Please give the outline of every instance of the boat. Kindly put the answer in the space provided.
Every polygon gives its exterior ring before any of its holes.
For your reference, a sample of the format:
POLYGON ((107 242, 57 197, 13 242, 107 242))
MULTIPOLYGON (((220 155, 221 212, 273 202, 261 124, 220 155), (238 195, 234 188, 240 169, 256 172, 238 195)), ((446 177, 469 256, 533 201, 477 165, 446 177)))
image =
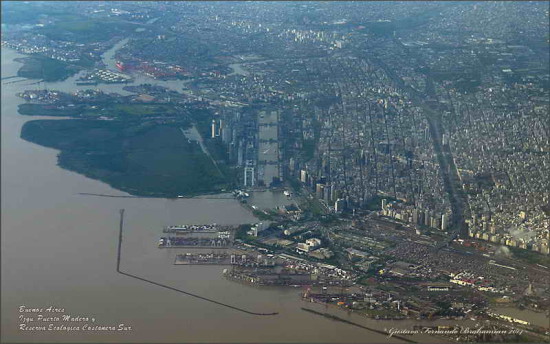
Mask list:
POLYGON ((124 71, 126 68, 123 62, 119 61, 118 60, 115 64, 115 65, 120 71, 124 71))

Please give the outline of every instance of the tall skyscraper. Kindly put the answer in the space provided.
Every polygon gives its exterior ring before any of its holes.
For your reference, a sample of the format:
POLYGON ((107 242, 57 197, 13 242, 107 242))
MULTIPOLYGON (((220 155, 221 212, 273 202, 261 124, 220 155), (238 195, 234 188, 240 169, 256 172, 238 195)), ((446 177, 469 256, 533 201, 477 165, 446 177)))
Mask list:
POLYGON ((217 133, 216 128, 217 130, 216 126, 216 122, 213 118, 211 126, 211 138, 215 138, 217 133))

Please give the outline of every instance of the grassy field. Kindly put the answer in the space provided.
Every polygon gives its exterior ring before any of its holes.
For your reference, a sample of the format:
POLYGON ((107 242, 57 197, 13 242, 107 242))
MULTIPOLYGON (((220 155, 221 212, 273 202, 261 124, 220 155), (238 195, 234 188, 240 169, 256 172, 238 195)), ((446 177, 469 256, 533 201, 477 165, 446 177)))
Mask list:
POLYGON ((25 103, 18 106, 18 112, 23 115, 36 116, 77 116, 82 111, 82 107, 77 106, 73 107, 67 107, 63 109, 52 109, 40 104, 25 103))
POLYGON ((169 105, 155 104, 114 104, 110 110, 113 116, 163 116, 172 115, 176 114, 174 107, 169 105))
MULTIPOLYGON (((64 109, 54 108, 47 104, 38 104, 27 103, 19 105, 19 113, 24 115, 57 116, 67 116, 91 118, 100 116, 113 117, 117 117, 123 119, 128 119, 151 116, 153 117, 172 116, 178 115, 178 111, 173 106, 164 104, 106 104, 96 103, 96 107, 92 108, 92 104, 79 104, 73 107, 65 107, 64 109)), ((182 115, 181 118, 187 118, 182 115)))
POLYGON ((226 187, 228 180, 218 174, 209 158, 203 153, 198 144, 185 138, 179 128, 185 127, 186 123, 155 125, 122 121, 104 121, 70 120, 55 121, 47 120, 38 120, 25 123, 21 135, 23 139, 45 146, 61 150, 57 163, 62 167, 105 182, 114 187, 134 195, 173 197, 180 195, 193 195, 214 192, 226 187))

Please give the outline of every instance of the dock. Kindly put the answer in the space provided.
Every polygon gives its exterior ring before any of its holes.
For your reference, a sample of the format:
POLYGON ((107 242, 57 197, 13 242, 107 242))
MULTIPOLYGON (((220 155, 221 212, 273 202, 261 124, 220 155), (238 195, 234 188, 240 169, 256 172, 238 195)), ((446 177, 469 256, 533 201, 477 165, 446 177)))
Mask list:
POLYGON ((210 253, 189 253, 176 255, 174 265, 210 265, 250 267, 275 267, 276 264, 274 259, 265 257, 261 255, 255 255, 245 254, 241 252, 234 252, 230 253, 222 252, 221 253, 215 252, 210 253))
POLYGON ((192 233, 218 233, 231 231, 237 228, 234 226, 225 226, 214 224, 196 224, 194 225, 179 225, 165 226, 163 229, 163 233, 187 234, 192 233))
POLYGON ((232 248, 232 241, 226 238, 200 238, 178 237, 162 237, 159 241, 158 247, 161 248, 227 248, 232 248))
POLYGON ((153 285, 166 289, 177 292, 181 294, 185 295, 227 308, 244 313, 251 315, 258 316, 274 316, 280 314, 277 312, 256 312, 237 307, 229 304, 224 303, 202 296, 163 284, 123 271, 120 267, 122 250, 123 233, 124 221, 124 208, 119 211, 120 214, 119 231, 117 255, 116 270, 119 274, 153 285))

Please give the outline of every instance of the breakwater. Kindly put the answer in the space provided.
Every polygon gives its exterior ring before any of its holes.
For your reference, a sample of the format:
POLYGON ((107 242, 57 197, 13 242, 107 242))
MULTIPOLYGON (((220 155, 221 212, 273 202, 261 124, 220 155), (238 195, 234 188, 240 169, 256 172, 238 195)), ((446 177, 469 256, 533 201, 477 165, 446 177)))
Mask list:
POLYGON ((106 197, 117 198, 159 198, 182 199, 221 199, 225 200, 230 199, 235 199, 232 197, 209 196, 179 196, 176 198, 172 197, 158 196, 143 196, 121 195, 112 195, 106 194, 90 193, 80 192, 79 195, 88 196, 106 197))
POLYGON ((118 243, 117 262, 116 267, 118 273, 129 277, 149 283, 163 288, 171 290, 199 299, 212 303, 244 313, 252 315, 263 316, 268 316, 277 315, 279 312, 267 312, 269 313, 254 312, 240 308, 227 304, 211 299, 198 295, 176 288, 153 281, 122 271, 120 267, 122 248, 123 231, 124 219, 124 209, 120 209, 119 236, 118 243))
MULTIPOLYGON (((372 328, 358 324, 328 313, 324 313, 320 312, 310 309, 302 307, 301 308, 302 310, 318 315, 337 321, 349 324, 358 327, 371 331, 381 334, 389 336, 389 333, 388 333, 384 331, 372 328)), ((392 337, 397 338, 406 342, 411 343, 417 343, 417 342, 407 338, 401 336, 393 335, 392 336, 392 337)))

